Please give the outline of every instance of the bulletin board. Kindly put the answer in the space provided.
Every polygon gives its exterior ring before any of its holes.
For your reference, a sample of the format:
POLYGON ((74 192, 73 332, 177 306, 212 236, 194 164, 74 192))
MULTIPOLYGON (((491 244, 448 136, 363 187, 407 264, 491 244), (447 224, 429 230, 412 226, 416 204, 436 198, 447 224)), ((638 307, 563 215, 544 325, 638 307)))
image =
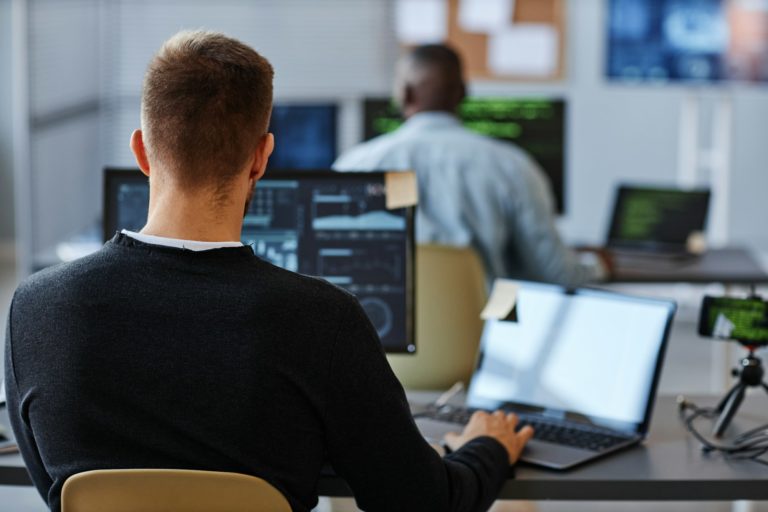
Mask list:
POLYGON ((465 31, 459 18, 460 0, 447 0, 447 14, 448 26, 446 36, 446 42, 458 50, 463 58, 468 79, 478 80, 554 81, 563 79, 565 72, 565 59, 566 19, 563 0, 512 0, 511 24, 503 41, 493 40, 498 35, 473 31, 465 31), (531 61, 532 55, 512 55, 513 51, 505 52, 504 44, 509 48, 532 47, 547 58, 531 61))

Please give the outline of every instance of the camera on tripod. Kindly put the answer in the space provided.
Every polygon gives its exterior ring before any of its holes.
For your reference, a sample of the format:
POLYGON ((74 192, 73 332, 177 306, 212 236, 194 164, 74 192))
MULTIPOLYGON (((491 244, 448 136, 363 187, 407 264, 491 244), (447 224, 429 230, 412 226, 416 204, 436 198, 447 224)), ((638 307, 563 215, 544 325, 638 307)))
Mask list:
POLYGON ((699 322, 699 334, 703 336, 740 342, 750 353, 740 361, 740 366, 732 371, 739 380, 720 402, 715 410, 719 415, 713 432, 716 437, 721 437, 728 426, 743 400, 746 390, 750 387, 762 387, 768 392, 768 385, 763 381, 764 371, 761 360, 755 356, 755 350, 768 344, 768 303, 756 294, 746 298, 719 297, 705 296, 703 300, 699 322))
POLYGON ((736 341, 746 346, 762 346, 768 344, 768 302, 758 296, 754 295, 747 298, 717 297, 705 296, 703 300, 699 322, 699 334, 708 337, 736 341))

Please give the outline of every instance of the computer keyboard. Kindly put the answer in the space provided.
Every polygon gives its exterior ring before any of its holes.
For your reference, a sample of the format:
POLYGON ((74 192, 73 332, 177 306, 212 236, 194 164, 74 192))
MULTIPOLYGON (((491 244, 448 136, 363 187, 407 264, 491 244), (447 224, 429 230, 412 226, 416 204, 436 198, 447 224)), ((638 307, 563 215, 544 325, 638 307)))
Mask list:
MULTIPOLYGON (((524 415, 520 415, 519 429, 527 425, 534 427, 534 439, 597 452, 606 450, 614 446, 628 441, 627 437, 620 436, 600 428, 583 425, 576 425, 572 423, 561 423, 524 415)), ((462 407, 445 406, 441 408, 424 412, 417 416, 421 418, 426 418, 449 423, 466 424, 477 409, 462 407)))

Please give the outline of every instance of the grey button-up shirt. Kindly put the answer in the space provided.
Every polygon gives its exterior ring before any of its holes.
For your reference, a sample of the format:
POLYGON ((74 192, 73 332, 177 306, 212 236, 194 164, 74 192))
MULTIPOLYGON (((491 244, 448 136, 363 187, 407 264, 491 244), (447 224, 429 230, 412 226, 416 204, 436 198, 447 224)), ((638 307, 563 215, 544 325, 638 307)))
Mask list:
POLYGON ((473 246, 482 257, 489 279, 500 277, 542 281, 577 286, 600 278, 603 270, 596 259, 590 264, 583 261, 561 241, 554 222, 554 204, 549 183, 536 162, 517 146, 467 131, 455 116, 445 112, 423 112, 413 116, 397 130, 362 144, 342 155, 333 165, 339 171, 414 170, 418 176, 419 194, 416 233, 418 243, 435 243, 456 246, 473 246))

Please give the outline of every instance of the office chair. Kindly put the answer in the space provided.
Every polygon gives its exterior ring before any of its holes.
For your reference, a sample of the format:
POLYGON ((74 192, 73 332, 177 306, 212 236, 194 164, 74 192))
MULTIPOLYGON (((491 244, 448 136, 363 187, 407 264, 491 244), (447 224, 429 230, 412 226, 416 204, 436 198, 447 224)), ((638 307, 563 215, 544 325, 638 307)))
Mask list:
POLYGON ((282 512, 290 512, 291 508, 284 496, 263 479, 243 474, 221 472, 167 469, 119 469, 115 470, 93 470, 73 475, 65 481, 61 495, 62 512, 282 512))
POLYGON ((395 373, 406 389, 445 390, 458 381, 468 383, 473 371, 483 324, 480 315, 487 299, 485 276, 481 262, 473 249, 433 245, 418 245, 416 251, 416 355, 404 355, 390 354, 388 359, 395 373))

